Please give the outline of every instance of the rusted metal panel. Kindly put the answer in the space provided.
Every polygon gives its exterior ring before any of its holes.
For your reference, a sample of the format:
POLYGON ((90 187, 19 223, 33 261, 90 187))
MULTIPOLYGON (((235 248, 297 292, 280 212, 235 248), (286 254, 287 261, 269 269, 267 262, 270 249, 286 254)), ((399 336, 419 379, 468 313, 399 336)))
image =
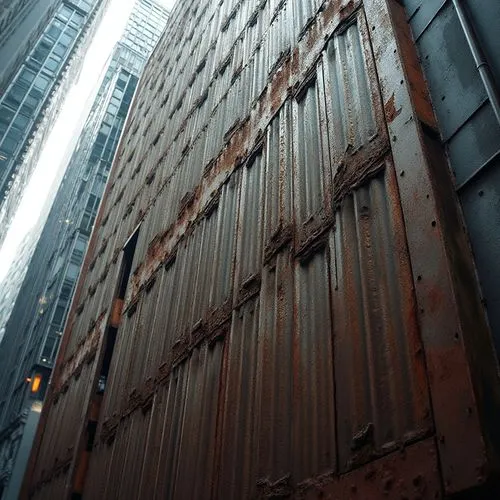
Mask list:
POLYGON ((422 80, 421 69, 415 64, 417 57, 403 7, 392 0, 364 4, 370 24, 390 18, 395 28, 395 38, 389 43, 380 33, 374 32, 371 37, 376 56, 383 100, 387 111, 398 110, 398 114, 389 113, 388 126, 392 152, 397 171, 397 177, 417 299, 422 342, 424 347, 442 470, 447 494, 456 492, 486 481, 484 470, 489 470, 496 459, 494 431, 490 436, 484 413, 498 414, 498 366, 491 356, 490 335, 474 289, 476 282, 461 219, 452 190, 452 183, 444 163, 444 157, 426 129, 421 129, 416 117, 432 115, 428 99, 413 99, 412 91, 422 80), (489 403, 481 403, 484 393, 484 384, 489 385, 489 403), (402 60, 400 53, 407 55, 402 60))
POLYGON ((257 403, 259 310, 259 301, 254 299, 244 304, 233 313, 230 338, 227 355, 227 372, 223 405, 222 410, 224 416, 221 438, 221 457, 218 469, 218 484, 217 497, 237 498, 239 496, 248 498, 255 496, 257 484, 255 480, 256 476, 258 441, 258 414, 259 408, 257 403), (237 462, 242 467, 234 467, 237 462))
POLYGON ((308 499, 324 498, 331 500, 335 499, 382 498, 398 500, 405 498, 437 499, 442 497, 442 490, 438 479, 438 465, 435 447, 431 438, 393 453, 366 466, 332 480, 328 478, 323 478, 309 485, 301 497, 308 499))
POLYGON ((296 211, 296 221, 300 228, 304 228, 304 240, 322 224, 328 215, 328 204, 326 200, 331 199, 329 167, 324 156, 328 149, 325 145, 326 139, 322 125, 324 121, 321 115, 323 96, 321 89, 322 82, 318 80, 315 71, 294 100, 294 164, 296 168, 294 182, 294 196, 296 211), (312 226, 312 231, 305 231, 312 226))
POLYGON ((336 419, 334 406, 333 329, 331 314, 330 275, 327 250, 324 246, 311 255, 307 255, 307 260, 296 262, 295 289, 295 298, 294 367, 293 379, 294 391, 293 454, 294 458, 293 477, 294 482, 302 482, 313 476, 337 471, 336 448, 337 444, 335 435, 336 419))
POLYGON ((291 109, 290 103, 287 102, 272 121, 269 127, 266 142, 265 204, 264 209, 264 236, 265 248, 264 259, 267 260, 292 239, 292 215, 293 211, 292 200, 292 132, 291 109))
POLYGON ((218 396, 221 372, 223 347, 223 341, 218 341, 212 344, 206 344, 194 350, 190 359, 186 362, 189 373, 189 380, 186 388, 184 412, 178 448, 179 452, 179 458, 176 468, 174 498, 202 498, 211 488, 213 475, 215 471, 215 453, 216 431, 218 412, 218 396))
POLYGON ((238 226, 238 246, 236 252, 236 260, 235 285, 237 292, 236 301, 240 302, 257 290, 260 283, 260 272, 262 260, 262 248, 264 186, 265 163, 261 148, 250 158, 243 170, 241 182, 241 191, 238 226))
POLYGON ((266 491, 278 491, 282 488, 290 492, 291 484, 290 472, 292 467, 293 455, 292 433, 291 429, 294 407, 293 388, 294 358, 294 316, 289 312, 293 310, 294 296, 293 288, 294 278, 292 253, 288 250, 276 255, 269 267, 264 269, 262 279, 262 289, 260 299, 258 378, 259 388, 257 406, 259 410, 259 440, 257 470, 257 490, 260 496, 266 491))
POLYGON ((89 363, 84 363, 55 395, 49 404, 52 409, 48 416, 47 431, 43 436, 41 453, 34 469, 33 476, 37 485, 33 492, 36 498, 38 494, 42 498, 64 497, 64 493, 70 479, 70 468, 73 456, 78 443, 78 433, 74 431, 84 419, 87 410, 80 403, 88 399, 92 386, 89 382, 93 374, 95 359, 89 363))
POLYGON ((335 230, 330 237, 333 267, 336 396, 339 440, 340 469, 344 471, 373 459, 406 443, 419 439, 433 432, 422 345, 420 341, 415 298, 413 293, 411 271, 392 164, 386 161, 386 172, 374 178, 354 191, 344 199, 337 212, 335 230))
MULTIPOLYGON (((402 73, 399 47, 388 5, 392 0, 338 1, 258 0, 201 2, 180 2, 139 86, 137 107, 122 141, 100 217, 108 223, 98 225, 93 237, 93 267, 81 278, 80 311, 68 329, 66 361, 88 342, 97 320, 111 309, 122 263, 121 250, 140 221, 141 225, 85 484, 84 498, 259 498, 327 495, 335 498, 436 497, 477 484, 470 474, 481 461, 468 466, 458 453, 469 447, 476 461, 484 448, 469 365, 464 346, 449 336, 452 320, 459 329, 454 291, 444 275, 454 267, 436 235, 441 221, 432 208, 439 190, 430 189, 427 171, 428 152, 422 142, 417 117, 430 116, 427 108, 415 113, 412 105, 428 102, 410 94, 411 84, 402 73), (155 90, 159 78, 165 82, 160 93, 155 90), (463 402, 472 413, 463 416, 463 402), (462 392, 452 391, 455 379, 462 392)), ((69 431, 88 414, 89 386, 98 378, 98 363, 84 367, 86 386, 72 379, 48 415, 44 435, 54 438, 62 425, 61 442, 52 450, 43 438, 32 483, 35 492, 57 478, 41 483, 43 464, 77 460, 67 448, 78 441, 69 431)))

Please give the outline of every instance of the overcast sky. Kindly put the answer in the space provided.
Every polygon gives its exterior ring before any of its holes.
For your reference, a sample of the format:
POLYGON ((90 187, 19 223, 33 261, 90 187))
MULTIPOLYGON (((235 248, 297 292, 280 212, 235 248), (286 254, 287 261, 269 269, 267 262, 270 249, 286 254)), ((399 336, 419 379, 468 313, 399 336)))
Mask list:
MULTIPOLYGON (((101 73, 114 45, 119 39, 135 1, 136 0, 111 0, 107 11, 87 53, 79 80, 75 86, 71 89, 63 105, 58 119, 49 136, 31 180, 25 191, 18 210, 0 252, 0 283, 4 278, 15 257, 19 245, 25 236, 33 227, 36 222, 59 167, 66 151, 65 146, 78 131, 77 127, 81 123, 85 106, 97 84, 101 73)), ((169 10, 175 4, 175 0, 157 0, 169 10)))

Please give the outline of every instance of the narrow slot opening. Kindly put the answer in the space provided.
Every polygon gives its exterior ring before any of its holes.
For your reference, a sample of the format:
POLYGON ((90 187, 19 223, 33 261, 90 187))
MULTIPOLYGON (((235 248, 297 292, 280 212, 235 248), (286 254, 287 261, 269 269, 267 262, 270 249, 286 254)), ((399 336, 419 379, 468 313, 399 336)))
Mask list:
MULTIPOLYGON (((87 423, 86 430, 86 439, 77 465, 73 482, 72 500, 81 500, 87 474, 89 462, 89 458, 94 446, 101 407, 102 398, 105 391, 113 354, 118 333, 118 327, 109 325, 106 331, 104 342, 105 342, 103 357, 96 389, 90 404, 90 412, 87 423)), ((137 244, 139 230, 139 226, 137 228, 124 245, 120 276, 115 300, 124 300, 132 269, 133 260, 137 244)))
POLYGON ((124 246, 123 251, 122 270, 120 276, 120 280, 118 294, 118 298, 123 300, 124 299, 130 276, 132 270, 133 258, 135 253, 138 237, 139 232, 139 228, 137 228, 128 240, 124 246))

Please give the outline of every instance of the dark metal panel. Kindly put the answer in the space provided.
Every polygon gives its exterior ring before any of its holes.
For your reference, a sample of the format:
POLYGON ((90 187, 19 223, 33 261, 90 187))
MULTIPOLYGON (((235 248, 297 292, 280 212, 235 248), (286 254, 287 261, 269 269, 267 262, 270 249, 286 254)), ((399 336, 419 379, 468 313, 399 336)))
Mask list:
POLYGON ((329 276, 328 249, 313 254, 306 262, 298 262, 295 266, 295 302, 294 321, 295 325, 294 340, 294 372, 293 376, 294 394, 294 414, 292 443, 293 449, 293 481, 299 483, 312 476, 336 471, 336 453, 333 366, 333 335, 329 276))
POLYGON ((110 467, 113 448, 112 444, 105 443, 98 441, 92 452, 92 458, 89 465, 88 479, 85 483, 85 488, 83 494, 85 498, 103 498, 110 467))
POLYGON ((216 247, 217 229, 217 208, 214 208, 203 220, 198 230, 202 231, 202 239, 199 250, 199 256, 197 280, 195 286, 193 310, 193 319, 192 324, 195 325, 206 317, 209 305, 210 297, 210 292, 213 277, 212 273, 217 260, 217 256, 213 249, 216 247))
POLYGON ((238 247, 236 253, 236 266, 235 287, 243 294, 250 284, 249 280, 255 278, 255 274, 260 271, 262 260, 262 251, 263 209, 264 205, 263 200, 264 188, 263 184, 265 171, 265 163, 262 152, 260 150, 247 164, 243 170, 239 213, 238 224, 238 247))
POLYGON ((218 489, 216 497, 232 499, 254 497, 256 490, 256 476, 258 441, 258 404, 256 400, 257 388, 258 364, 259 300, 255 299, 246 303, 233 313, 230 336, 228 340, 227 371, 225 386, 225 395, 222 412, 224 416, 221 439, 221 458, 218 470, 218 489))
POLYGON ((155 498, 173 498, 175 470, 178 459, 178 450, 183 414, 185 395, 185 388, 188 376, 185 363, 174 369, 168 380, 166 390, 165 403, 166 409, 164 415, 160 454, 158 464, 155 487, 155 498))
MULTIPOLYGON (((383 24, 385 18, 390 18, 396 37, 390 42, 381 32, 371 31, 371 39, 378 62, 377 67, 395 166, 415 287, 421 336, 425 354, 437 441, 445 491, 450 494, 472 487, 485 479, 483 474, 478 475, 478 470, 495 462, 495 452, 490 453, 499 443, 487 415, 498 414, 498 367, 494 360, 489 333, 479 302, 472 264, 443 154, 431 130, 435 126, 425 85, 403 6, 394 0, 376 0, 364 5, 371 25, 383 24), (427 126, 420 126, 423 118, 427 126)), ((460 102, 456 108, 464 109, 460 102)))
POLYGON ((432 438, 409 446, 400 451, 395 452, 368 465, 336 478, 329 482, 319 480, 311 482, 301 498, 311 500, 319 498, 331 500, 342 499, 371 499, 380 498, 392 500, 413 499, 437 499, 442 498, 442 492, 438 477, 438 465, 435 447, 432 438))
POLYGON ((333 38, 327 46, 325 54, 329 85, 327 89, 327 98, 332 110, 329 122, 331 129, 331 138, 333 142, 334 162, 341 162, 346 154, 351 154, 365 145, 376 135, 377 131, 371 93, 360 32, 357 23, 352 24, 343 32, 333 38))
MULTIPOLYGON (((158 312, 158 320, 155 324, 155 338, 162 339, 159 341, 158 350, 160 355, 157 359, 159 365, 168 359, 174 343, 176 339, 176 333, 175 326, 172 320, 174 312, 175 302, 173 292, 180 281, 181 267, 180 263, 175 259, 159 273, 163 274, 160 286, 161 290, 159 297, 157 308, 158 312)), ((181 251, 178 248, 177 252, 181 251)))
POLYGON ((425 29, 449 0, 402 0, 407 10, 409 19, 412 26, 414 36, 417 40, 425 29))
POLYGON ((120 481, 124 464, 123 457, 125 456, 128 443, 127 437, 128 437, 130 426, 130 420, 128 419, 123 422, 123 425, 118 428, 113 446, 113 453, 110 462, 108 473, 106 480, 106 488, 104 492, 104 498, 117 499, 119 498, 118 492, 120 491, 120 481))
POLYGON ((293 212, 292 199, 292 136, 291 111, 290 103, 288 100, 268 127, 266 146, 265 202, 264 209, 264 241, 266 245, 266 258, 278 249, 291 238, 291 225, 293 212))
POLYGON ((450 161, 450 165, 455 175, 456 184, 459 190, 464 187, 468 180, 473 175, 495 155, 500 152, 500 127, 497 122, 489 103, 485 103, 469 120, 465 122, 457 132, 448 142, 448 153, 450 161))
POLYGON ((340 468, 344 471, 393 450, 406 442, 421 438, 432 431, 430 403, 428 399, 424 360, 417 321, 415 298, 412 291, 412 277, 399 206, 399 200, 390 162, 386 172, 364 184, 344 199, 336 215, 336 227, 331 239, 334 267, 334 281, 335 367, 340 468))
POLYGON ((137 351, 134 361, 134 369, 137 373, 137 377, 134 382, 134 386, 139 386, 145 380, 152 380, 156 374, 156 366, 159 364, 152 361, 156 358, 155 352, 157 349, 157 343, 155 335, 155 325, 159 318, 156 313, 157 309, 158 299, 161 292, 159 282, 161 278, 160 272, 154 276, 154 281, 149 284, 150 288, 147 289, 143 307, 141 307, 142 322, 141 328, 138 332, 141 347, 137 351))
POLYGON ((317 225, 321 221, 325 204, 325 200, 329 191, 328 185, 329 179, 329 174, 323 158, 324 146, 324 139, 322 131, 320 110, 321 102, 320 85, 315 78, 309 82, 296 98, 293 109, 294 135, 294 163, 295 167, 294 190, 297 223, 304 228, 309 224, 317 225))
MULTIPOLYGON (((149 429, 147 437, 143 443, 145 450, 140 484, 137 498, 154 498, 156 480, 156 476, 162 440, 163 422, 166 409, 165 396, 165 388, 161 387, 155 394, 153 404, 151 410, 151 416, 149 429)), ((91 476, 88 481, 91 482, 91 476)))
POLYGON ((189 373, 189 379, 186 391, 185 407, 180 435, 179 448, 179 460, 176 467, 176 474, 171 480, 175 480, 175 490, 173 496, 177 498, 203 498, 212 488, 212 478, 215 471, 215 444, 218 407, 218 399, 224 342, 218 341, 213 344, 205 344, 199 348, 195 349, 187 362, 189 373))
MULTIPOLYGON (((489 191, 488 199, 490 210, 486 210, 482 194, 487 183, 485 176, 497 175, 493 172, 497 165, 495 158, 500 152, 500 128, 491 108, 478 72, 454 10, 450 2, 434 19, 430 19, 417 43, 424 65, 425 72, 441 132, 449 153, 450 166, 455 174, 457 188, 459 192, 480 279, 485 303, 498 351, 499 342, 500 321, 495 304, 499 303, 498 287, 494 286, 496 266, 490 263, 497 262, 498 255, 495 242, 498 238, 498 218, 495 211, 498 201, 493 192, 489 191), (485 167, 487 171, 478 179, 469 183, 480 169, 485 167), (443 79, 443 67, 447 69, 443 79)), ((477 2, 463 1, 483 53, 498 86, 500 72, 500 45, 491 21, 500 15, 500 5, 495 0, 487 0, 479 5, 477 2)), ((412 18, 411 25, 415 36, 417 28, 412 18)))
POLYGON ((500 225, 500 158, 491 164, 491 168, 484 172, 473 181, 463 193, 461 199, 470 237, 473 243, 473 247, 476 264, 481 280, 482 289, 485 299, 485 305, 488 312, 492 329, 496 334, 494 338, 496 349, 500 353, 500 312, 500 297, 498 293, 498 286, 500 278, 500 266, 491 264, 500 262, 500 239, 496 230, 500 225))
POLYGON ((236 223, 239 200, 238 185, 239 187, 238 174, 232 176, 226 184, 222 187, 217 215, 218 219, 217 226, 217 240, 214 252, 218 255, 224 255, 225 259, 218 259, 213 269, 212 286, 210 294, 210 305, 216 307, 225 303, 230 297, 232 290, 234 267, 234 255, 236 243, 236 223))
POLYGON ((355 13, 345 27, 330 39, 322 55, 329 145, 330 149, 330 157, 333 179, 333 202, 337 205, 347 192, 379 168, 379 160, 389 148, 386 125, 374 59, 369 38, 369 33, 362 9, 355 13))
POLYGON ((263 272, 260 302, 258 372, 257 379, 258 387, 256 404, 259 409, 259 441, 257 463, 257 480, 258 492, 265 496, 266 492, 285 493, 290 490, 292 480, 290 476, 293 460, 292 428, 294 416, 293 400, 294 344, 294 290, 293 283, 294 279, 292 254, 288 249, 276 255, 269 267, 265 268, 263 272))
POLYGON ((469 14, 476 33, 494 76, 497 86, 497 91, 500 80, 500 40, 497 34, 498 21, 500 18, 500 4, 495 0, 484 0, 479 3, 473 0, 463 0, 469 14))
POLYGON ((127 437, 122 440, 128 444, 127 449, 125 454, 117 457, 123 464, 121 479, 117 489, 118 493, 117 498, 138 498, 138 494, 141 476, 144 461, 145 445, 150 422, 151 412, 149 408, 144 411, 136 411, 130 415, 129 433, 127 437))
POLYGON ((440 126, 442 136, 446 140, 455 132, 462 123, 470 117, 486 98, 486 93, 469 50, 465 37, 451 3, 447 3, 434 20, 421 35, 418 42, 422 64, 429 86, 432 90, 432 99, 434 110, 440 126))

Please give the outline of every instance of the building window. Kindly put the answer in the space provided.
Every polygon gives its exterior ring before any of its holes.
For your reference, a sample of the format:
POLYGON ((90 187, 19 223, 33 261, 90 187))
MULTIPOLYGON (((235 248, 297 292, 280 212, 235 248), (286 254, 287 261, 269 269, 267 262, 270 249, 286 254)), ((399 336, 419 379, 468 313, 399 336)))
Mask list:
POLYGON ((17 80, 17 81, 22 87, 29 88, 35 77, 36 73, 33 71, 27 68, 23 68, 17 80))

